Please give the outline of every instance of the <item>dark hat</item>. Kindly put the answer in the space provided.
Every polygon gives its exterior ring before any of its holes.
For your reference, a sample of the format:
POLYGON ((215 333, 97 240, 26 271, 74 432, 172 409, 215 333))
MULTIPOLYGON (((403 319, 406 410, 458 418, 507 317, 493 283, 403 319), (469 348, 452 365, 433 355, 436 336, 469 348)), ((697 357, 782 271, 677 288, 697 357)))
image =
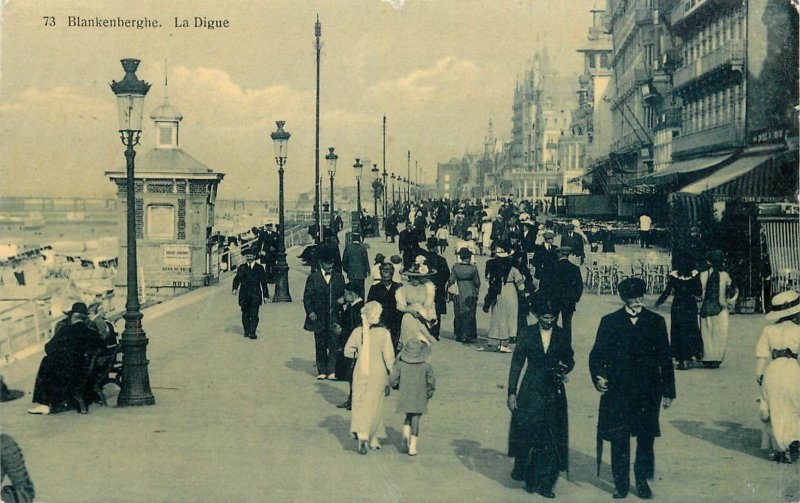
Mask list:
POLYGON ((435 249, 438 245, 438 239, 435 237, 429 237, 426 244, 427 248, 431 249, 435 249))
POLYGON ((403 261, 403 259, 398 255, 392 255, 390 258, 391 263, 397 265, 402 263, 403 261))
POLYGON ((559 247, 557 251, 559 256, 566 256, 574 254, 573 250, 571 247, 563 246, 559 247))
POLYGON ((646 293, 646 284, 642 279, 635 277, 629 277, 620 282, 618 286, 618 291, 619 295, 623 300, 641 297, 646 293))
POLYGON ((385 260, 385 255, 381 253, 377 253, 375 256, 375 260, 374 258, 376 264, 382 264, 385 260))
POLYGON ((458 256, 462 259, 466 259, 470 258, 473 254, 471 250, 466 247, 464 247, 458 250, 458 256))
POLYGON ((73 314, 82 314, 88 317, 89 311, 87 305, 83 302, 75 302, 69 311, 64 311, 64 314, 70 316, 73 314))
POLYGON ((332 251, 325 248, 321 248, 323 249, 319 250, 318 259, 319 262, 332 263, 334 262, 333 252, 332 251))
POLYGON ((360 233, 353 232, 352 234, 351 232, 351 238, 353 242, 359 242, 361 241, 361 237, 360 233))
POLYGON ((546 314, 552 314, 558 316, 559 310, 551 299, 542 299, 538 301, 533 303, 533 313, 539 316, 546 314))
POLYGON ((251 248, 248 248, 244 250, 243 249, 242 254, 245 258, 250 257, 255 257, 256 255, 255 251, 251 248))
POLYGON ((724 258, 724 253, 720 250, 712 250, 706 253, 706 259, 712 264, 718 267, 722 265, 724 258))

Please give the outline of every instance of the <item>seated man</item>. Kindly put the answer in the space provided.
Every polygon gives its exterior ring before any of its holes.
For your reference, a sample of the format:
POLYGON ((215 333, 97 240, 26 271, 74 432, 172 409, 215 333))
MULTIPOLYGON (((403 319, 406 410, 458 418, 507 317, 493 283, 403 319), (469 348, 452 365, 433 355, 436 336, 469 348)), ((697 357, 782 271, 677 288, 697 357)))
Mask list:
POLYGON ((87 412, 83 396, 83 388, 87 378, 88 364, 87 355, 99 347, 99 338, 97 332, 91 329, 88 323, 89 310, 84 302, 76 302, 66 314, 67 318, 57 324, 54 337, 44 346, 46 356, 42 359, 36 379, 32 401, 37 405, 27 411, 32 414, 48 414, 56 407, 72 400, 76 403, 81 413, 87 412))

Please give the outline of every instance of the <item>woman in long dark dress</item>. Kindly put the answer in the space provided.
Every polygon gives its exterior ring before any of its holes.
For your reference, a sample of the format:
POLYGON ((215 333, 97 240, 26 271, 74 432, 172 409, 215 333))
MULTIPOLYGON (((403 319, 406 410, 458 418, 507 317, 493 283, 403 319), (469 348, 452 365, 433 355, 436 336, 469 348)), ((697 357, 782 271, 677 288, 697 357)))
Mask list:
POLYGON ((671 294, 674 296, 671 308, 670 339, 671 355, 677 363, 676 368, 680 370, 688 370, 693 357, 701 361, 703 354, 703 344, 701 336, 698 315, 697 299, 702 295, 702 288, 699 273, 692 268, 693 264, 687 256, 679 255, 675 259, 676 269, 669 274, 667 286, 656 302, 656 306, 662 304, 671 294))
POLYGON ((514 467, 511 475, 514 480, 525 480, 525 489, 529 492, 536 492, 547 498, 554 498, 553 488, 560 472, 568 469, 568 410, 564 382, 566 374, 574 368, 574 354, 569 337, 555 322, 558 312, 550 301, 536 303, 538 323, 526 327, 519 336, 512 358, 508 386, 508 407, 512 414, 509 432, 509 446, 508 455, 515 458, 514 467), (527 365, 521 386, 517 388, 520 375, 527 361, 527 365))
POLYGON ((471 264, 472 251, 468 247, 458 250, 459 261, 452 267, 447 289, 450 290, 450 286, 456 284, 459 292, 454 298, 454 333, 457 341, 465 343, 474 342, 477 338, 477 329, 476 314, 480 284, 480 277, 477 267, 471 264))

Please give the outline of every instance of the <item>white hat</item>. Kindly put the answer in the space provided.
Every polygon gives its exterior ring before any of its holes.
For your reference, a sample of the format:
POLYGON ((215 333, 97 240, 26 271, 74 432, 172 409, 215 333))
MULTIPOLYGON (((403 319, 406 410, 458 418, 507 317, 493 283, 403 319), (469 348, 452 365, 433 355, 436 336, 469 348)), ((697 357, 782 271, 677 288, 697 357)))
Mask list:
POLYGON ((791 316, 800 313, 800 293, 790 290, 773 296, 771 303, 771 310, 766 316, 766 320, 776 320, 791 316))
POLYGON ((519 222, 522 223, 529 223, 530 221, 530 216, 528 213, 524 212, 519 215, 519 222))

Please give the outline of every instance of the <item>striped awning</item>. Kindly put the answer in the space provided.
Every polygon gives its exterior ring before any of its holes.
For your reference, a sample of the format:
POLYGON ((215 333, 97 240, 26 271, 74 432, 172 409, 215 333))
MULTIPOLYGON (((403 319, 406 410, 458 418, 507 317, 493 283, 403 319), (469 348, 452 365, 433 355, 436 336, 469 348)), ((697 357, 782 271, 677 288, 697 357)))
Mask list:
POLYGON ((762 222, 772 273, 773 283, 773 292, 783 291, 788 282, 794 275, 795 279, 800 271, 800 221, 790 219, 785 221, 772 221, 762 222))
POLYGON ((701 179, 682 188, 679 192, 685 194, 696 195, 705 194, 715 199, 739 198, 744 200, 765 202, 770 201, 779 201, 792 197, 797 187, 797 150, 774 154, 745 156, 701 179))
POLYGON ((704 157, 689 160, 673 162, 668 168, 635 179, 631 181, 631 185, 649 185, 658 186, 680 181, 680 179, 690 174, 699 172, 719 166, 732 157, 731 155, 704 157))

